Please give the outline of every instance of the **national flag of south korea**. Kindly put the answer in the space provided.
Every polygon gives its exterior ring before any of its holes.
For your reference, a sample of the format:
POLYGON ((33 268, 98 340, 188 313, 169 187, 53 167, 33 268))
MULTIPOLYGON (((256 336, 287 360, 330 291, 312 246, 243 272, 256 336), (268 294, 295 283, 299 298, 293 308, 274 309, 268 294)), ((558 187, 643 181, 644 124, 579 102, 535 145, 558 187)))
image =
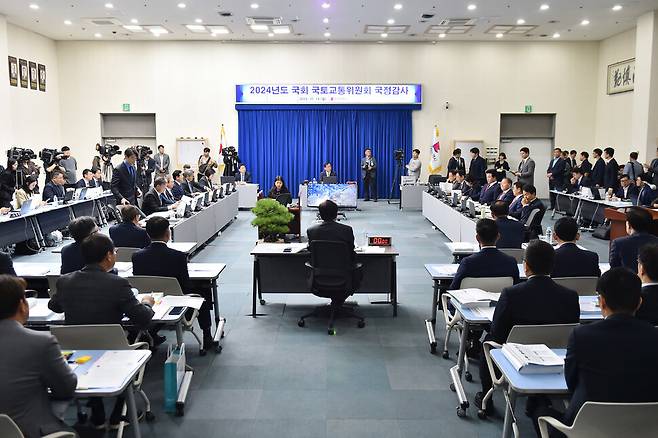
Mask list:
POLYGON ((433 140, 431 148, 431 158, 429 163, 428 168, 430 174, 436 174, 440 172, 442 168, 440 160, 440 150, 439 133, 439 129, 437 125, 434 125, 433 140))
POLYGON ((219 156, 220 155, 221 156, 223 152, 223 147, 226 141, 226 136, 224 126, 225 125, 221 124, 220 133, 219 156))

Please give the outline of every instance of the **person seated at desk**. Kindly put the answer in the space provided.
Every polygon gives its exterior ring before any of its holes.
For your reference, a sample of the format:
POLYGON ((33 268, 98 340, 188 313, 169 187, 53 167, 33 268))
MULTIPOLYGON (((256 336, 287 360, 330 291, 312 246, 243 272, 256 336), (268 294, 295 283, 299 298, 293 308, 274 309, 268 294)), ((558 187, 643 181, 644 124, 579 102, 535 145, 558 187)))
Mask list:
POLYGON ((455 170, 449 170, 448 173, 447 177, 446 182, 454 185, 456 181, 456 175, 457 171, 455 170))
POLYGON ((236 182, 243 183, 251 183, 251 175, 247 170, 245 163, 241 163, 239 167, 239 171, 235 174, 235 178, 236 182))
POLYGON ((486 184, 482 187, 479 198, 479 203, 485 205, 489 205, 496 200, 498 196, 501 192, 501 188, 496 178, 496 173, 495 169, 488 169, 485 174, 486 176, 486 184))
POLYGON ((523 183, 516 181, 512 186, 512 190, 514 196, 509 205, 509 214, 518 212, 522 209, 523 205, 522 203, 523 199, 523 183))
MULTIPOLYGON (((505 342, 512 328, 517 325, 567 324, 578 323, 580 319, 580 310, 578 293, 557 284, 549 277, 554 265, 555 251, 549 243, 538 240, 529 243, 525 253, 525 259, 523 265, 527 279, 526 281, 504 289, 495 308, 491 326, 488 333, 485 337, 485 341, 494 341, 501 344, 505 342)), ((482 408, 482 398, 491 387, 492 382, 484 357, 480 362, 480 377, 483 391, 476 393, 474 403, 477 408, 482 408)), ((485 409, 489 414, 493 409, 493 403, 491 399, 485 409)))
POLYGON ((468 188, 465 181, 465 172, 460 170, 454 171, 455 173, 455 178, 453 182, 453 185, 452 190, 458 190, 462 192, 462 195, 465 195, 465 192, 468 188))
POLYGON ((174 178, 170 175, 166 175, 168 176, 164 177, 166 182, 165 185, 164 197, 162 198, 164 205, 168 205, 173 204, 177 202, 173 193, 172 190, 174 186, 174 178))
POLYGON ((268 198, 277 199, 280 195, 285 194, 291 194, 285 183, 281 175, 275 177, 274 183, 270 190, 268 194, 268 198))
POLYGON ((649 177, 645 174, 636 177, 636 186, 638 191, 637 198, 633 200, 633 204, 637 206, 651 207, 656 196, 654 191, 648 182, 649 177))
POLYGON ((84 260, 82 254, 81 247, 82 241, 90 235, 99 231, 94 218, 87 216, 82 216, 71 221, 68 226, 69 233, 74 240, 74 242, 63 247, 61 251, 61 263, 60 274, 67 274, 84 268, 84 260))
POLYGON ((513 219, 508 216, 508 206, 506 202, 502 201, 496 201, 491 207, 491 213, 492 217, 495 221, 498 228, 499 237, 496 243, 496 248, 502 248, 521 249, 526 230, 524 225, 516 219, 513 219))
POLYGON ((191 170, 186 170, 184 173, 185 182, 182 185, 185 196, 192 196, 196 193, 200 193, 205 191, 204 188, 194 181, 194 172, 191 170))
POLYGON ((171 237, 170 224, 166 218, 156 216, 149 218, 146 224, 146 230, 151 240, 151 244, 133 254, 132 258, 133 270, 134 275, 173 277, 177 279, 184 293, 199 293, 205 298, 198 315, 198 322, 203 334, 203 348, 207 350, 215 346, 211 330, 212 325, 211 318, 212 297, 210 288, 199 288, 192 290, 190 283, 188 267, 188 257, 186 253, 167 247, 171 237))
POLYGON ((211 180, 215 172, 213 168, 207 168, 204 173, 202 177, 200 178, 198 182, 200 187, 205 191, 212 190, 213 186, 213 184, 211 180))
POLYGON ((140 212, 135 206, 129 205, 121 208, 122 223, 113 225, 109 230, 109 234, 116 247, 143 248, 150 244, 150 239, 147 233, 143 228, 139 226, 139 221, 141 217, 140 212))
MULTIPOLYGON (((352 250, 351 253, 352 262, 354 263, 356 258, 353 229, 348 225, 343 224, 336 221, 338 213, 338 208, 337 204, 330 200, 325 200, 318 207, 318 211, 322 222, 314 224, 307 229, 307 235, 309 243, 318 240, 344 242, 352 250)), ((360 279, 355 279, 357 284, 360 282, 360 279)))
POLYGON ((615 200, 629 200, 636 199, 638 194, 638 189, 630 179, 629 176, 624 174, 620 179, 620 186, 616 190, 610 189, 608 191, 608 196, 615 200))
POLYGON ((522 209, 510 214, 510 216, 517 218, 528 228, 531 236, 537 236, 542 234, 541 224, 539 220, 535 225, 528 223, 531 214, 533 210, 538 209, 539 211, 538 215, 543 216, 545 212, 546 208, 542 202, 536 197, 536 188, 533 186, 528 184, 523 187, 522 209))
POLYGON ((157 177, 154 182, 154 186, 144 195, 142 206, 143 213, 147 216, 155 212, 164 212, 178 208, 178 202, 172 203, 168 203, 165 195, 166 187, 166 183, 165 179, 161 177, 157 177))
POLYGON ((324 184, 326 179, 335 183, 337 177, 335 172, 334 172, 332 168, 332 164, 330 162, 326 162, 324 165, 324 169, 320 175, 319 176, 318 181, 319 183, 324 184))
POLYGON ((517 263, 514 257, 505 254, 496 248, 496 242, 499 237, 499 232, 498 227, 495 221, 491 219, 480 219, 476 225, 476 238, 480 246, 480 251, 462 259, 450 287, 451 290, 460 289, 462 280, 468 277, 480 278, 483 277, 512 277, 515 284, 519 282, 519 271, 517 263))
POLYGON ((506 202, 508 206, 513 201, 515 196, 512 187, 512 180, 506 177, 501 180, 499 184, 500 188, 500 192, 494 201, 501 201, 506 202))
POLYGON ((579 193, 583 187, 591 187, 592 183, 589 177, 585 175, 580 167, 576 167, 572 169, 572 176, 570 180, 570 183, 567 188, 567 193, 579 193))
POLYGON ((26 438, 38 438, 56 432, 74 432, 53 414, 52 400, 56 399, 65 400, 73 397, 77 386, 77 378, 67 363, 63 356, 56 338, 47 331, 35 331, 24 327, 29 317, 29 305, 25 296, 26 283, 23 279, 0 274, 0 348, 4 353, 0 359, 0 372, 3 377, 0 381, 0 412, 8 415, 17 425, 26 438))
POLYGON ((462 196, 466 196, 475 202, 479 202, 481 190, 479 184, 479 180, 475 179, 472 175, 467 175, 464 181, 464 188, 462 191, 462 196))
POLYGON ((641 292, 642 298, 642 303, 636 314, 637 318, 648 322, 654 326, 658 326, 658 244, 650 244, 641 248, 638 254, 638 275, 642 281, 642 288, 641 292))
POLYGON ((609 262, 611 267, 625 267, 637 273, 637 256, 640 248, 647 244, 654 244, 658 243, 658 238, 649 232, 652 225, 653 219, 648 210, 640 207, 630 207, 626 209, 626 229, 628 236, 619 237, 611 242, 609 253, 609 262))
POLYGON ((183 172, 180 170, 176 170, 172 173, 173 181, 173 187, 171 188, 171 192, 173 196, 176 201, 180 200, 185 194, 183 186, 184 181, 183 172))
POLYGON ((95 187, 94 176, 93 172, 89 169, 84 169, 82 174, 82 178, 76 182, 75 187, 76 189, 83 188, 95 187))
MULTIPOLYGON (((565 424, 571 425, 583 404, 588 401, 623 403, 658 402, 658 381, 655 377, 655 371, 658 367, 658 331, 650 324, 633 316, 641 303, 641 281, 635 274, 625 268, 613 268, 600 277, 597 287, 600 306, 604 319, 593 323, 580 325, 573 330, 568 343, 564 369, 565 378, 571 397, 567 410, 563 415, 555 409, 544 404, 538 406, 532 416, 535 420, 540 416, 551 416, 558 419, 565 424)), ((562 434, 553 435, 557 431, 550 429, 551 436, 559 436, 562 434)))
POLYGON ((555 278, 572 277, 600 277, 599 258, 598 253, 591 251, 578 248, 577 242, 580 237, 578 224, 572 217, 562 217, 555 222, 554 227, 554 237, 558 245, 555 251, 555 262, 551 276, 555 278))
POLYGON ((100 187, 101 189, 103 186, 103 175, 101 169, 97 167, 92 167, 91 171, 92 173, 92 178, 90 182, 89 187, 94 188, 100 187))
MULTIPOLYGON (((116 253, 114 244, 107 236, 100 233, 94 233, 82 241, 81 250, 85 265, 81 270, 63 275, 57 281, 57 292, 50 300, 48 304, 49 309, 56 313, 64 313, 66 325, 121 324, 125 315, 136 327, 143 328, 150 323, 154 313, 152 309, 155 300, 149 295, 138 302, 127 279, 110 273, 116 262, 116 253)), ((91 421, 93 427, 98 429, 105 428, 105 414, 102 398, 91 398, 88 405, 92 408, 91 421)), ((109 427, 113 429, 118 427, 121 417, 123 398, 119 396, 109 420, 109 427)), ((160 343, 165 340, 161 338, 160 343)))
MULTIPOLYGON (((23 184, 19 190, 17 190, 15 194, 17 207, 19 210, 26 201, 32 198, 35 193, 36 188, 38 183, 36 178, 33 176, 26 176, 24 180, 23 184)), ((33 199, 32 203, 36 202, 33 199)))
POLYGON ((46 184, 42 194, 42 198, 44 202, 52 202, 56 198, 61 201, 65 198, 65 191, 64 187, 65 181, 64 173, 57 171, 53 171, 51 177, 51 181, 46 184))

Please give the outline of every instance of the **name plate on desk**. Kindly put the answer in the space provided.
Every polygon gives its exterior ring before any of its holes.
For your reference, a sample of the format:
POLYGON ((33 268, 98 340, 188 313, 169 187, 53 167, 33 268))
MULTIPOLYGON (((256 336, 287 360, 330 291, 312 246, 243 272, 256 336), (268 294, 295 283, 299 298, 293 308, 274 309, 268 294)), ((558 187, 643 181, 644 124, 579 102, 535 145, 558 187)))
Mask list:
POLYGON ((392 246, 392 237, 390 236, 368 236, 368 246, 388 247, 392 246))

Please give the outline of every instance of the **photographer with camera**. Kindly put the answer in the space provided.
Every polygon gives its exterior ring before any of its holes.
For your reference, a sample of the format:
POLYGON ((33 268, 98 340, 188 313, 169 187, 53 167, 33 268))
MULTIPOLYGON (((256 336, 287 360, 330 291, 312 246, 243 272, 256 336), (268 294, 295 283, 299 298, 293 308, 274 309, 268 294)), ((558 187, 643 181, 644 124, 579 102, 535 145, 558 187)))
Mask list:
POLYGON ((218 168, 218 164, 210 155, 211 148, 205 147, 203 151, 203 155, 198 158, 197 167, 197 180, 200 181, 205 175, 208 169, 212 170, 212 174, 216 173, 215 172, 214 168, 218 168))
POLYGON ((65 156, 62 152, 52 149, 45 148, 40 151, 39 156, 43 163, 46 171, 45 179, 47 183, 49 181, 52 179, 52 174, 56 171, 63 173, 65 173, 65 169, 61 166, 60 167, 59 161, 65 156))
POLYGON ((378 197, 376 180, 377 162, 375 158, 373 157, 371 148, 366 148, 364 152, 364 156, 361 160, 361 171, 364 187, 364 201, 370 201, 371 195, 375 203, 378 197))
POLYGON ((67 145, 61 148, 63 156, 59 161, 59 165, 64 168, 65 172, 65 178, 67 184, 75 184, 77 180, 77 163, 76 158, 72 157, 70 149, 67 145))
POLYGON ((120 146, 114 145, 107 145, 101 146, 98 142, 95 147, 98 152, 100 156, 95 156, 92 164, 92 168, 101 169, 103 175, 103 179, 107 181, 111 180, 114 168, 113 169, 112 158, 113 156, 121 154, 120 146))
POLYGON ((12 208, 12 203, 16 186, 16 173, 18 166, 17 159, 9 158, 7 162, 7 166, 0 176, 0 207, 5 208, 12 208))
POLYGON ((141 196, 141 192, 137 185, 137 170, 136 166, 137 158, 137 153, 135 149, 129 148, 124 151, 124 161, 114 169, 111 180, 111 190, 114 195, 117 202, 122 205, 137 205, 137 197, 141 196))
POLYGON ((239 158, 238 154, 234 146, 230 146, 222 150, 223 160, 225 167, 223 172, 223 176, 234 176, 238 171, 238 167, 241 162, 239 158))

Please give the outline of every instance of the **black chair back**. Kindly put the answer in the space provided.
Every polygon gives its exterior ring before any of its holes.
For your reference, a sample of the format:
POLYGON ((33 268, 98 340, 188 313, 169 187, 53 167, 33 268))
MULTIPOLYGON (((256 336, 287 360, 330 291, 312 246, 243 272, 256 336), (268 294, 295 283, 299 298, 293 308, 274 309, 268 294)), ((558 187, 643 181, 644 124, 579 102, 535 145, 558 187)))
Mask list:
POLYGON ((311 290, 315 292, 321 292, 321 296, 333 298, 334 296, 345 297, 353 293, 353 278, 354 268, 352 258, 352 250, 345 242, 333 241, 312 241, 309 246, 311 257, 311 273, 310 282, 311 290))
POLYGON ((428 178, 428 183, 431 185, 436 185, 442 182, 446 182, 447 180, 448 179, 444 176, 440 175, 430 175, 428 178))

